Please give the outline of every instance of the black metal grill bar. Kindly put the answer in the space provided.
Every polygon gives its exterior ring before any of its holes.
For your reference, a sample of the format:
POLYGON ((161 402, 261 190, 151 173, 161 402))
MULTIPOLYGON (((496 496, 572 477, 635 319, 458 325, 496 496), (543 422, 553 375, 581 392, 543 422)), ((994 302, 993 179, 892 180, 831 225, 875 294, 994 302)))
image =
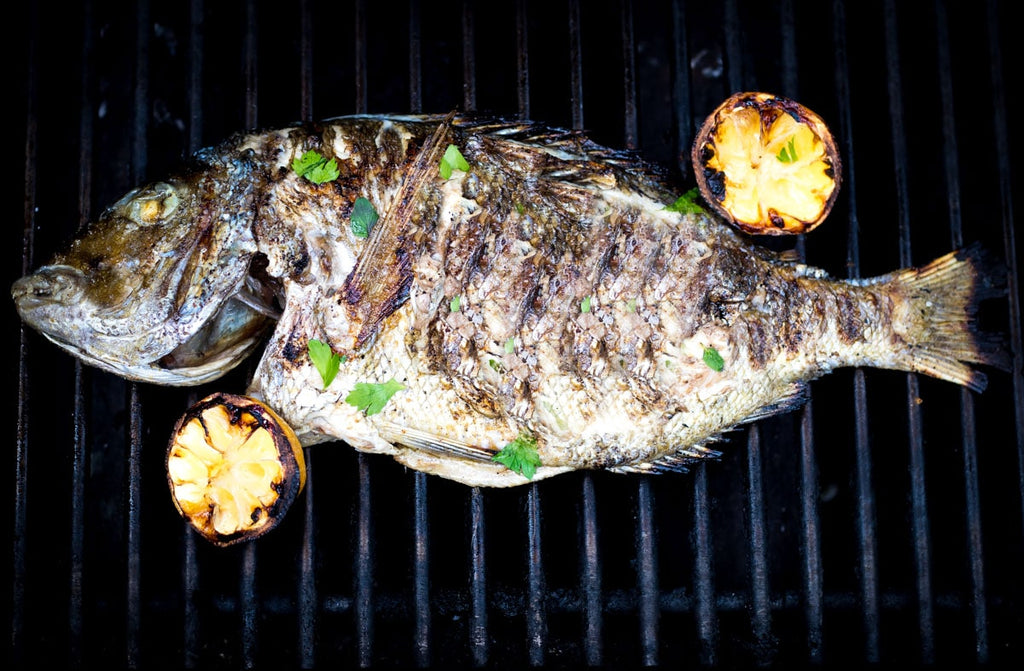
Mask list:
POLYGON ((986 23, 991 67, 990 74, 993 92, 995 143, 994 149, 998 167, 999 193, 1006 266, 1008 274, 1009 324, 1010 344, 1012 348, 1012 375, 1018 471, 1019 497, 1021 504, 1021 524, 1024 531, 1024 350, 1022 346, 1021 311, 1013 197, 1005 89, 1001 65, 1002 51, 999 36, 999 19, 995 0, 989 0, 986 6, 987 19, 986 23))
MULTIPOLYGON (((963 387, 960 391, 961 401, 961 425, 965 488, 965 515, 967 527, 967 542, 975 659, 980 664, 988 663, 988 629, 983 556, 976 430, 973 393, 963 387)), ((942 114, 944 164, 949 203, 948 209, 952 248, 958 249, 964 245, 962 228, 960 182, 957 141, 955 123, 948 19, 944 0, 938 0, 934 3, 936 18, 939 83, 942 114)))
POLYGON ((768 569, 766 553, 765 507, 763 493, 760 430, 755 424, 748 427, 747 442, 747 488, 751 592, 750 598, 751 614, 751 628, 758 647, 756 653, 760 662, 767 662, 769 658, 768 641, 771 634, 771 624, 768 569))
MULTIPOLYGON (((816 453, 813 432, 814 420, 812 391, 808 389, 806 402, 800 413, 800 482, 803 576, 807 661, 816 664, 822 662, 823 650, 823 576, 822 572, 818 502, 819 494, 816 453)), ((792 99, 800 99, 798 86, 796 46, 797 32, 792 0, 785 0, 780 5, 780 39, 783 92, 792 99)), ((801 260, 806 259, 806 236, 800 235, 795 247, 801 260)))
MULTIPOLYGON (((413 524, 414 542, 413 576, 414 626, 414 653, 417 666, 426 668, 431 662, 431 621, 430 598, 428 502, 428 475, 417 471, 413 475, 414 497, 414 519, 413 524)), ((409 92, 410 112, 422 113, 422 89, 421 13, 419 0, 409 0, 409 92)))
MULTIPOLYGON (((915 373, 907 373, 907 390, 908 438, 910 458, 911 518, 918 604, 918 629, 921 661, 927 665, 934 662, 934 621, 931 576, 931 548, 925 477, 919 381, 915 373)), ((913 264, 911 250, 906 138, 903 116, 902 87, 895 4, 890 0, 886 0, 884 7, 884 41, 894 167, 894 180, 897 198, 900 263, 904 268, 913 264)))
MULTIPOLYGON (((73 448, 71 482, 70 541, 69 631, 68 662, 73 667, 80 667, 84 649, 84 595, 83 591, 85 520, 85 486, 88 463, 86 408, 84 397, 85 374, 81 362, 76 359, 74 367, 73 400, 73 448)), ((78 191, 79 229, 87 222, 90 214, 93 116, 89 90, 92 56, 92 7, 90 2, 83 4, 80 84, 82 97, 79 118, 79 186, 78 191)))
MULTIPOLYGON (((304 519, 303 525, 301 554, 299 559, 298 612, 299 619, 300 663, 303 668, 313 668, 316 663, 316 634, 319 602, 316 581, 316 529, 317 519, 315 505, 314 485, 317 459, 314 450, 305 450, 306 473, 304 519)), ((300 113, 302 121, 313 121, 313 95, 312 12, 309 0, 301 0, 299 9, 300 15, 300 46, 299 50, 300 84, 300 113)), ((356 99, 361 96, 357 82, 356 99)))
MULTIPOLYGON (((858 559, 860 586, 861 620, 864 641, 863 654, 865 663, 874 664, 880 660, 880 645, 879 592, 877 558, 877 532, 874 489, 872 481, 872 459, 869 435, 866 385, 864 371, 856 368, 853 372, 853 388, 855 475, 858 559)), ((846 6, 844 0, 836 0, 833 4, 833 38, 835 46, 835 82, 837 93, 836 104, 844 164, 844 188, 848 193, 846 218, 848 222, 847 249, 847 262, 848 276, 853 279, 861 277, 855 160, 853 149, 854 132, 851 112, 850 79, 850 67, 847 51, 847 27, 846 6)))

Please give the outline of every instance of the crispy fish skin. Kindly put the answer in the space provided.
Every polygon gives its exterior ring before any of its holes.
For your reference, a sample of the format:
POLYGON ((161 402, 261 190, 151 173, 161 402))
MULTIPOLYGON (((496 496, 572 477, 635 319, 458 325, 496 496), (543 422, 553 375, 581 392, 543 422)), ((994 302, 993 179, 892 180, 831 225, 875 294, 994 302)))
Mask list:
MULTIPOLYGON (((202 257, 203 276, 237 288, 205 292, 225 306, 274 290, 283 307, 247 393, 266 402, 288 422, 305 446, 336 438, 364 451, 388 454, 413 468, 477 486, 512 486, 528 480, 491 459, 498 450, 524 432, 536 437, 541 463, 534 480, 585 467, 638 473, 676 470, 711 453, 713 438, 738 424, 792 408, 801 401, 806 382, 840 366, 871 366, 921 372, 981 390, 986 378, 967 364, 1004 365, 1000 348, 972 328, 977 301, 999 290, 1000 276, 985 273, 986 260, 978 248, 955 252, 923 267, 864 281, 841 281, 762 249, 710 214, 681 214, 664 209, 675 197, 658 172, 628 154, 605 149, 576 134, 526 124, 447 116, 356 116, 271 132, 239 136, 205 154, 206 164, 245 164, 253 196, 225 221, 250 231, 256 250, 221 267, 216 257, 202 257), (383 383, 393 379, 404 386, 375 415, 344 401, 357 383, 383 383), (291 162, 309 149, 338 161, 340 178, 317 186, 293 172, 291 162), (306 352, 311 338, 325 342, 347 358, 327 389, 306 352), (356 197, 367 198, 381 216, 367 240, 352 233, 349 220, 356 197), (449 143, 456 145, 471 167, 445 179, 437 173, 437 158, 449 143), (720 371, 705 361, 712 351, 723 359, 720 371), (238 266, 257 271, 237 281, 238 266)), ((104 365, 123 375, 159 367, 164 383, 189 383, 188 368, 175 372, 176 358, 208 366, 216 355, 217 329, 209 329, 201 356, 190 335, 152 362, 115 360, 104 365)), ((187 225, 231 189, 212 180, 202 164, 180 182, 191 186, 205 177, 210 188, 178 209, 171 231, 187 225)), ((28 304, 28 280, 14 290, 23 319, 45 331, 28 304)), ((60 262, 86 275, 79 260, 67 255, 60 262)), ((234 334, 240 320, 223 320, 234 334)))

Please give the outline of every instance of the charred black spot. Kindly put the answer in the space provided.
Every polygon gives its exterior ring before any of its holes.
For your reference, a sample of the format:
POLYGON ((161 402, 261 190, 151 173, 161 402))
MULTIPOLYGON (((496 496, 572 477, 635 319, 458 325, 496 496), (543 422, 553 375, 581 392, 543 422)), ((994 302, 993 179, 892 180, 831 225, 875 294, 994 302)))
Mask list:
MULTIPOLYGON (((857 302, 853 297, 845 293, 840 293, 836 296, 838 312, 839 335, 844 343, 851 343, 861 338, 863 333, 863 318, 857 302)), ((866 301, 870 297, 865 297, 866 301)))
POLYGON ((304 350, 297 346, 293 339, 289 339, 282 348, 281 353, 284 358, 288 361, 294 363, 298 361, 305 354, 304 350))
POLYGON ((705 168, 704 172, 707 185, 711 194, 716 200, 720 202, 724 201, 726 194, 725 173, 709 168, 705 168))
POLYGON ((765 367, 770 356, 772 348, 769 342, 769 338, 766 332, 764 323, 759 319, 752 319, 747 322, 748 344, 748 349, 752 365, 755 369, 761 369, 765 367))
POLYGON ((785 229, 785 222, 781 216, 773 209, 769 209, 768 214, 771 224, 775 227, 779 229, 785 229))

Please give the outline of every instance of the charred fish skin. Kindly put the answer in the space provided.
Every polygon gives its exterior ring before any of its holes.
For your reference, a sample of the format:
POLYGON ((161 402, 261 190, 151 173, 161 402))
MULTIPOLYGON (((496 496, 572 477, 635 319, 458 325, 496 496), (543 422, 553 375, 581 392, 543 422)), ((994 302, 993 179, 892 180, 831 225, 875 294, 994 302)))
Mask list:
MULTIPOLYGON (((200 330, 140 354, 81 344, 87 333, 47 335, 86 360, 126 376, 143 369, 158 384, 193 384, 192 368, 225 371, 231 362, 221 351, 243 328, 281 309, 247 392, 277 410, 306 445, 339 438, 358 450, 385 453, 414 468, 473 485, 512 487, 528 480, 491 459, 504 445, 526 433, 536 439, 541 465, 533 479, 587 467, 639 473, 675 470, 714 452, 708 447, 724 430, 798 405, 807 382, 840 366, 873 366, 926 373, 980 390, 985 378, 968 364, 1004 364, 999 346, 973 330, 976 301, 999 289, 977 248, 954 253, 925 266, 855 283, 836 280, 763 249, 710 214, 681 214, 664 209, 676 197, 660 172, 629 154, 600 147, 579 134, 532 124, 458 116, 362 116, 266 132, 242 134, 199 155, 201 169, 188 175, 166 235, 174 239, 213 217, 250 225, 236 236, 245 253, 221 254, 218 247, 189 256, 193 273, 167 271, 163 283, 193 300, 207 320, 200 330), (381 384, 393 380, 403 386, 378 413, 370 415, 345 400, 358 383, 381 384), (291 162, 313 150, 337 162, 339 178, 317 185, 295 173, 291 162), (314 338, 347 358, 327 389, 307 353, 314 338), (354 234, 349 221, 356 198, 366 198, 381 216, 367 239, 354 234), (471 168, 441 177, 436 161, 449 143, 457 147, 471 168), (213 278, 215 289, 196 290, 180 278, 213 278), (243 163, 246 173, 215 168, 243 163)), ((45 332, 50 325, 33 314, 27 278, 14 291, 25 321, 45 332)), ((108 248, 112 227, 93 230, 78 248, 108 248)), ((131 193, 117 211, 142 207, 131 193)), ((62 300, 53 298, 46 309, 59 314, 62 300)), ((73 323, 84 321, 72 308, 63 308, 73 323)), ((152 243, 173 255, 174 245, 152 243)), ((142 315, 153 305, 129 307, 142 315)))
MULTIPOLYGON (((475 485, 508 486, 527 480, 489 459, 523 432, 536 437, 542 465, 534 479, 582 467, 647 472, 675 469, 708 454, 715 437, 741 423, 790 409, 802 401, 806 382, 841 366, 872 366, 927 373, 981 390, 985 377, 962 362, 1001 365, 999 349, 972 332, 972 316, 986 273, 977 249, 950 255, 927 266, 861 282, 838 281, 819 270, 788 262, 756 246, 711 215, 678 215, 663 208, 674 196, 661 185, 657 173, 574 136, 514 124, 481 126, 457 118, 445 138, 458 146, 472 168, 445 180, 435 176, 419 185, 416 207, 400 222, 401 234, 381 256, 363 248, 325 245, 319 229, 296 228, 318 261, 303 280, 283 278, 286 307, 249 390, 282 411, 306 443, 336 437, 361 450, 390 454, 411 467, 475 485), (399 286, 403 300, 383 315, 370 346, 359 347, 355 333, 365 326, 364 312, 345 298, 356 259, 376 258, 379 281, 399 286), (344 400, 357 382, 381 384, 393 378, 404 386, 377 416, 368 417, 344 400), (314 338, 328 342, 348 359, 327 391, 306 356, 304 344, 314 338), (723 358, 723 370, 713 370, 704 359, 711 350, 723 358)), ((441 119, 338 119, 333 136, 357 165, 373 165, 362 191, 386 220, 410 167, 441 119), (360 156, 353 148, 375 148, 388 133, 411 139, 398 162, 360 156)))

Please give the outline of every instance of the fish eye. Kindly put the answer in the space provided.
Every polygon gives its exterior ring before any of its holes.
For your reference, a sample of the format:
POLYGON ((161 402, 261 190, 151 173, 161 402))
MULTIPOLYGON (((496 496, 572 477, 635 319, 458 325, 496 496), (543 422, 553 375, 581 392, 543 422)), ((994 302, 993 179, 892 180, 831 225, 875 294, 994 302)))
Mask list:
POLYGON ((138 192, 131 201, 128 207, 128 216, 139 225, 145 226, 153 224, 165 219, 175 212, 178 206, 179 198, 173 186, 165 183, 156 183, 138 192))

